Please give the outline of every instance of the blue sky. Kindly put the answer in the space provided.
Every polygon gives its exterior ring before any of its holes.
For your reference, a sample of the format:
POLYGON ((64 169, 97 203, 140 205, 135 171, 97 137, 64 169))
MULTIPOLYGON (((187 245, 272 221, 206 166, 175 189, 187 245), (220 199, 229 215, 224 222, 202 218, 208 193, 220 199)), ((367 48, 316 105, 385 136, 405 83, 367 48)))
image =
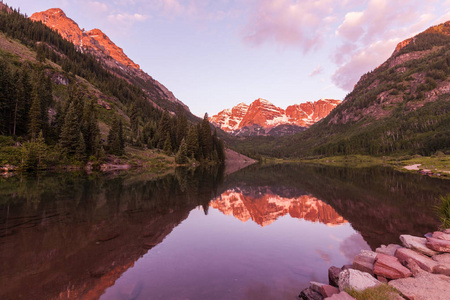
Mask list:
POLYGON ((450 20, 450 0, 429 0, 425 1, 409 0, 344 0, 340 1, 324 0, 126 0, 120 1, 112 0, 10 0, 5 2, 30 16, 33 12, 59 7, 83 29, 100 28, 136 63, 146 72, 166 86, 178 98, 189 106, 194 114, 201 116, 206 112, 211 115, 242 102, 249 103, 258 98, 264 98, 281 107, 324 98, 343 99, 362 75, 378 66, 390 56, 397 43, 422 31, 431 26, 450 20))

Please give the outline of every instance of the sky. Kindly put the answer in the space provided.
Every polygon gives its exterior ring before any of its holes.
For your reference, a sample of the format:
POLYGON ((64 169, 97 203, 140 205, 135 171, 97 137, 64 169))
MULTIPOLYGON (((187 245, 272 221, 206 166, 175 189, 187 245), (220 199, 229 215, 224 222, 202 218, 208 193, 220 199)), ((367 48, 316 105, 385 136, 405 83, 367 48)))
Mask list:
POLYGON ((289 105, 318 100, 322 98, 343 99, 352 89, 362 75, 372 70, 389 58, 398 43, 425 30, 429 27, 450 20, 450 0, 340 0, 126 0, 4 0, 4 2, 29 16, 35 12, 57 7, 61 9, 82 28, 88 30, 99 28, 147 73, 167 87, 179 99, 189 106, 193 113, 202 117, 206 111, 211 116, 222 110, 243 102, 249 104, 257 98, 263 98, 284 109, 289 105))

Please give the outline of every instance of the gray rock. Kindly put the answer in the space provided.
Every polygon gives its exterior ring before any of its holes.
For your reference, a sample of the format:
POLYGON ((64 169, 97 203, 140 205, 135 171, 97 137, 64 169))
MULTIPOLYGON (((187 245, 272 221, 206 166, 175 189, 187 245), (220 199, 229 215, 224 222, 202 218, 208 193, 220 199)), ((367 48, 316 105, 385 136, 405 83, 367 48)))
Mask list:
POLYGON ((421 268, 426 271, 432 273, 438 264, 437 262, 426 256, 410 249, 403 248, 399 248, 396 252, 395 256, 398 258, 401 263, 406 263, 408 259, 410 259, 417 263, 420 267, 421 268))
POLYGON ((450 293, 450 277, 443 275, 439 275, 423 272, 417 277, 412 277, 394 280, 390 281, 388 285, 392 286, 402 293, 407 299, 422 300, 448 300, 450 293))
POLYGON ((299 297, 304 300, 322 300, 324 299, 322 295, 318 292, 317 292, 310 288, 306 288, 300 293, 299 297))
POLYGON ((343 291, 338 294, 335 294, 330 297, 324 299, 329 300, 352 300, 356 299, 354 298, 344 291, 343 291))
POLYGON ((376 279, 369 274, 365 272, 360 272, 362 271, 351 269, 342 271, 339 275, 339 288, 342 292, 347 289, 353 289, 359 291, 363 290, 367 288, 375 286, 382 283, 376 279))
POLYGON ((417 237, 409 235, 402 235, 401 234, 400 239, 405 247, 422 253, 428 256, 432 256, 438 254, 434 251, 430 249, 426 246, 427 239, 425 238, 417 237))
POLYGON ((333 286, 338 287, 339 277, 339 275, 342 271, 342 269, 335 266, 333 266, 329 268, 328 271, 329 284, 333 286))
POLYGON ((377 253, 374 252, 369 250, 362 250, 360 254, 356 255, 353 262, 353 269, 354 269, 371 274, 373 276, 374 265, 377 254, 377 253))
POLYGON ((394 256, 397 249, 400 248, 401 248, 401 246, 396 244, 389 244, 388 246, 382 245, 374 251, 377 253, 379 253, 387 255, 394 256))

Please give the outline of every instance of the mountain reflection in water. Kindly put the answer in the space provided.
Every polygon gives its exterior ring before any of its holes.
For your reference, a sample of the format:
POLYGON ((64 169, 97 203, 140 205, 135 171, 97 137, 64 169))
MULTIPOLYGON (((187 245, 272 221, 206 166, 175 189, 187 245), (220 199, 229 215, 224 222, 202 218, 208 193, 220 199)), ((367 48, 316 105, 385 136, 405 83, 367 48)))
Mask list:
POLYGON ((222 169, 177 170, 176 174, 156 178, 150 174, 129 172, 110 175, 63 174, 40 176, 36 178, 18 176, 0 180, 0 299, 269 299, 292 298, 312 280, 325 282, 328 266, 346 264, 363 248, 375 248, 381 244, 398 243, 398 234, 421 235, 436 228, 438 221, 433 210, 437 196, 450 192, 450 187, 447 181, 410 174, 402 174, 386 168, 356 169, 293 165, 251 166, 224 178, 222 169))
POLYGON ((347 221, 341 216, 329 205, 310 195, 303 195, 291 198, 276 194, 268 187, 262 187, 254 189, 238 188, 231 189, 224 192, 219 196, 211 201, 209 205, 227 215, 232 215, 236 218, 244 222, 251 219, 256 223, 264 227, 272 223, 282 216, 288 214, 293 218, 303 219, 307 221, 324 223, 328 226, 333 226, 347 223, 347 221))

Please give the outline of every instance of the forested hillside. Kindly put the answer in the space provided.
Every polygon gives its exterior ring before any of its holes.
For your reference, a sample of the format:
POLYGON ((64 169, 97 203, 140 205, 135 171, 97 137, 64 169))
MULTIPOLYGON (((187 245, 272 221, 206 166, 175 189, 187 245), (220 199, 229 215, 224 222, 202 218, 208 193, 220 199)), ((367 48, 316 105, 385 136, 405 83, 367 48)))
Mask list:
POLYGON ((97 163, 104 161, 107 154, 123 155, 127 145, 143 149, 161 149, 168 155, 176 154, 177 162, 183 164, 190 160, 224 162, 223 142, 211 130, 207 117, 202 121, 194 116, 181 105, 163 99, 161 91, 151 92, 160 87, 150 80, 145 81, 130 74, 120 74, 118 70, 111 70, 97 57, 77 51, 73 44, 63 39, 57 32, 53 31, 40 22, 33 22, 17 11, 4 6, 0 15, 0 166, 10 164, 26 169, 45 168, 62 164, 83 164, 89 161, 97 163))
POLYGON ((380 155, 403 154, 410 154, 430 155, 439 152, 450 154, 450 21, 432 28, 402 43, 388 60, 376 69, 362 76, 352 92, 347 95, 342 104, 338 106, 324 119, 307 130, 290 138, 255 138, 235 143, 235 148, 246 153, 256 155, 260 154, 280 157, 295 156, 324 156, 358 154, 380 155))

